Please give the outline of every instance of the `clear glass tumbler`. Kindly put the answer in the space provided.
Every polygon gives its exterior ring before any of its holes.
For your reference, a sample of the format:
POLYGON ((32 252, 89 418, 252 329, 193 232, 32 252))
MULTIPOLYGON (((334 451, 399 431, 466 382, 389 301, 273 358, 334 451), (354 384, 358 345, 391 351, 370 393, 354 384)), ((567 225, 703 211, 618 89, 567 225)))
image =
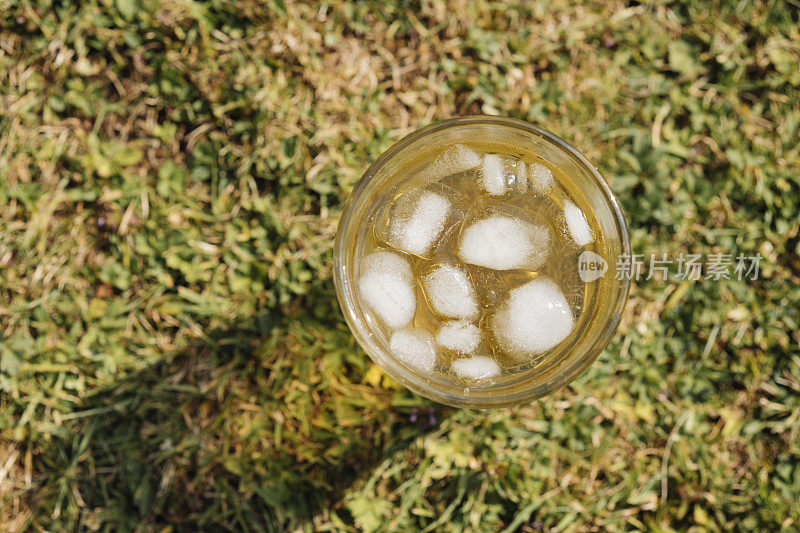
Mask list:
POLYGON ((436 123, 410 134, 393 145, 370 166, 355 187, 340 219, 334 245, 334 280, 338 299, 345 318, 359 344, 373 361, 395 380, 417 393, 444 404, 462 407, 490 408, 521 404, 546 395, 577 378, 599 355, 609 342, 619 322, 628 295, 630 275, 626 267, 617 269, 617 258, 630 255, 629 232, 619 204, 608 184, 591 163, 574 148, 550 132, 521 120, 487 116, 469 116, 436 123), (355 287, 356 266, 363 250, 362 242, 369 231, 380 203, 386 201, 385 190, 398 186, 398 180, 408 179, 407 169, 420 153, 456 143, 467 142, 480 139, 509 146, 519 153, 531 153, 546 161, 559 170, 573 194, 579 194, 584 204, 592 210, 599 230, 594 250, 606 263, 607 272, 593 281, 569 341, 552 352, 538 364, 485 383, 471 385, 447 375, 422 372, 403 364, 392 355, 386 338, 374 329, 355 287))

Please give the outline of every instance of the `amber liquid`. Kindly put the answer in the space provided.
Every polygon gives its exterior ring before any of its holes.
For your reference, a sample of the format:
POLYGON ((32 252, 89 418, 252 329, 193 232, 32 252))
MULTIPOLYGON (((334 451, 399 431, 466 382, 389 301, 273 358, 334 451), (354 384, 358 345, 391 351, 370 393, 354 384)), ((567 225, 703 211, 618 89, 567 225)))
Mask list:
MULTIPOLYGON (((410 261, 415 280, 417 307, 411 326, 436 334, 442 324, 451 319, 437 314, 428 303, 422 279, 435 265, 445 263, 456 265, 468 272, 478 300, 479 316, 473 322, 482 330, 482 344, 473 355, 488 355, 498 362, 504 374, 520 372, 543 363, 560 345, 543 354, 522 358, 507 351, 492 333, 491 317, 510 291, 540 276, 547 276, 555 282, 563 293, 577 322, 573 332, 561 344, 570 343, 587 307, 593 296, 594 284, 582 282, 578 272, 578 257, 583 250, 594 250, 600 247, 602 238, 596 218, 578 190, 571 190, 571 180, 555 166, 531 153, 526 153, 501 143, 462 143, 480 154, 493 153, 517 158, 526 163, 538 163, 546 166, 552 171, 555 181, 547 196, 537 193, 530 186, 524 194, 516 191, 500 196, 491 196, 479 185, 480 167, 433 180, 425 171, 426 166, 445 150, 447 146, 434 149, 407 163, 378 191, 370 203, 372 210, 365 218, 368 222, 353 244, 356 249, 356 272, 358 268, 358 260, 377 250, 388 250, 401 254, 410 261), (538 270, 495 270, 466 263, 457 256, 460 236, 465 227, 491 214, 504 214, 541 226, 547 226, 550 231, 550 244, 545 263, 538 270), (425 256, 411 254, 392 246, 387 238, 387 226, 392 206, 398 199, 421 189, 443 194, 451 203, 451 220, 425 256), (581 208, 595 236, 594 243, 581 247, 574 242, 567 228, 563 212, 565 199, 581 208)), ((438 346, 435 371, 457 380, 450 369, 450 362, 458 355, 438 346)), ((392 332, 376 319, 369 322, 380 330, 373 333, 388 339, 392 332)))

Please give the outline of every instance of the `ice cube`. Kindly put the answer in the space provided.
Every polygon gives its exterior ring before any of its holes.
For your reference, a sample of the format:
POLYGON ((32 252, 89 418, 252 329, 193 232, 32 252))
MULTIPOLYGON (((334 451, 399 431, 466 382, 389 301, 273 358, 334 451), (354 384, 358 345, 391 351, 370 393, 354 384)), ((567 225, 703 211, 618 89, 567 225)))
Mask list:
POLYGON ((445 348, 465 355, 473 352, 479 346, 481 339, 481 332, 479 328, 473 324, 467 321, 450 321, 444 323, 437 332, 435 339, 437 344, 445 348))
POLYGON ((584 246, 594 241, 594 236, 591 228, 588 223, 584 213, 576 205, 565 199, 564 206, 564 214, 569 231, 573 239, 578 246, 584 246))
POLYGON ((498 155, 492 154, 484 155, 481 178, 481 182, 485 190, 492 195, 502 195, 506 193, 506 184, 504 176, 502 159, 498 155))
POLYGON ((496 361, 489 357, 483 356, 478 356, 462 359, 457 359, 451 363, 451 368, 456 375, 462 378, 474 380, 481 380, 497 376, 501 371, 500 367, 496 361))
POLYGON ((418 255, 425 255, 444 229, 447 218, 451 208, 450 202, 443 196, 426 190, 410 205, 406 202, 400 203, 390 226, 388 240, 390 244, 410 253, 418 255))
POLYGON ((547 227, 531 224, 515 218, 501 215, 493 215, 473 223, 464 230, 458 250, 458 255, 464 262, 497 270, 519 269, 524 268, 536 270, 544 263, 550 243, 550 234, 547 227))
POLYGON ((428 331, 417 328, 409 328, 394 332, 390 339, 390 349, 393 355, 399 360, 410 366, 426 372, 432 371, 434 367, 436 358, 436 351, 433 342, 433 337, 428 331))
POLYGON ((472 169, 482 164, 482 157, 475 151, 461 144, 456 144, 446 150, 442 153, 422 171, 421 178, 432 181, 472 169))
POLYGON ((358 290, 367 305, 388 327, 395 329, 404 327, 410 323, 413 318, 416 307, 416 299, 414 291, 412 272, 408 261, 397 253, 384 251, 376 251, 364 258, 361 265, 361 275, 358 280, 358 290))
POLYGON ((510 191, 514 191, 522 193, 527 189, 527 173, 524 162, 512 157, 504 157, 494 154, 488 154, 484 156, 481 172, 480 182, 482 186, 490 195, 499 196, 503 195, 510 191))
POLYGON ((572 312, 561 290, 550 278, 540 277, 524 285, 510 291, 508 297, 491 320, 492 330, 501 344, 513 353, 538 354, 544 353, 564 340, 570 333, 574 325, 572 312))
POLYGON ((551 170, 543 164, 537 163, 533 163, 529 165, 528 176, 528 181, 532 190, 538 194, 545 195, 549 192, 552 187, 554 182, 554 178, 551 170))
POLYGON ((515 188, 518 192, 522 193, 526 192, 528 187, 527 168, 526 164, 522 161, 518 161, 516 165, 515 171, 515 175, 516 179, 515 188))
POLYGON ((474 289, 466 272, 452 265, 442 264, 434 267, 431 272, 424 277, 423 284, 432 308, 438 314, 453 318, 471 318, 477 315, 478 308, 474 289))

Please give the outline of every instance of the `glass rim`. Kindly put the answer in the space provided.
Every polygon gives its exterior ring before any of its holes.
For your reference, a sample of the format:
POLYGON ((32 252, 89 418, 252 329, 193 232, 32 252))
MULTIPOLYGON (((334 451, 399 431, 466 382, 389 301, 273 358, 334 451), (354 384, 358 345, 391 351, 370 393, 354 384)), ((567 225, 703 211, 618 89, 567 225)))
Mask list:
MULTIPOLYGON (((591 177, 602 193, 604 202, 610 207, 619 236, 621 253, 630 255, 630 239, 628 227, 620 205, 609 184, 583 154, 561 138, 541 127, 518 119, 486 115, 470 115, 436 122, 407 134, 382 153, 367 169, 354 187, 347 201, 338 224, 334 245, 334 284, 338 300, 346 321, 358 343, 371 359, 394 379, 413 391, 438 402, 458 407, 494 408, 521 404, 549 394, 573 381, 593 363, 609 343, 619 324, 630 291, 630 276, 620 278, 613 307, 608 310, 610 318, 602 327, 602 334, 587 348, 576 354, 570 354, 563 362, 563 366, 555 374, 531 387, 498 396, 472 397, 468 395, 459 396, 434 388, 430 379, 419 379, 417 375, 407 371, 400 365, 393 365, 390 369, 377 354, 383 353, 387 362, 397 362, 382 346, 373 340, 374 335, 369 331, 366 335, 362 329, 370 329, 354 314, 353 305, 355 297, 346 278, 343 263, 347 251, 342 236, 354 217, 361 213, 355 207, 364 191, 381 169, 407 147, 419 139, 444 130, 472 125, 494 125, 516 129, 528 134, 538 135, 577 161, 582 169, 591 177)), ((474 387, 486 391, 491 390, 493 386, 474 387)))

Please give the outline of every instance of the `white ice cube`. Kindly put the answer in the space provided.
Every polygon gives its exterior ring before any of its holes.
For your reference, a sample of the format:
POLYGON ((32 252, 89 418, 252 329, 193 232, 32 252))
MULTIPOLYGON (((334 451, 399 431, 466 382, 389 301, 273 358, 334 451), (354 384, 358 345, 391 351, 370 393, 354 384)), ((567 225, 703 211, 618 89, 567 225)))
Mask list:
POLYGON ((510 291, 507 299, 492 318, 492 328, 497 339, 514 353, 537 354, 544 353, 564 340, 572 331, 574 324, 573 314, 561 290, 550 278, 540 277, 528 283, 510 291))
POLYGON ((544 263, 550 243, 550 235, 547 227, 534 225, 511 217, 500 215, 493 215, 474 223, 463 231, 457 254, 464 262, 497 270, 525 268, 535 270, 544 263))
POLYGON ((584 213, 567 199, 564 203, 564 214, 569 231, 573 239, 578 246, 584 246, 594 241, 594 236, 591 228, 588 223, 584 213))
POLYGON ((523 193, 527 191, 528 185, 528 178, 527 165, 522 161, 518 161, 515 171, 516 175, 516 189, 519 193, 523 193))
POLYGON ((451 368, 456 375, 462 378, 474 380, 481 380, 493 377, 499 375, 501 371, 500 367, 497 362, 489 357, 483 356, 477 356, 468 358, 454 360, 451 364, 451 368))
POLYGON ((503 195, 510 191, 524 193, 527 188, 527 173, 525 163, 515 158, 509 157, 504 157, 494 154, 486 154, 483 159, 483 163, 480 176, 480 184, 490 195, 499 196, 503 195))
POLYGON ((553 185, 554 179, 552 172, 548 167, 539 163, 533 163, 529 165, 528 176, 528 181, 532 190, 538 194, 545 195, 549 192, 553 185))
POLYGON ((473 352, 479 346, 481 339, 481 330, 473 324, 467 321, 450 321, 444 323, 437 332, 435 339, 437 344, 445 348, 465 355, 473 352))
POLYGON ((389 230, 389 243, 405 251, 418 255, 423 255, 427 253, 431 246, 439 236, 444 228, 451 206, 450 202, 444 197, 432 192, 427 191, 422 193, 413 205, 403 213, 397 213, 397 217, 393 220, 389 230))
POLYGON ((435 266, 431 272, 424 277, 423 284, 432 308, 436 312, 442 315, 453 318, 470 318, 477 315, 478 308, 474 289, 466 272, 452 265, 443 264, 435 266))
POLYGON ((361 274, 358 280, 358 290, 366 304, 388 326, 394 329, 401 328, 409 324, 413 318, 416 307, 416 298, 414 293, 412 272, 408 261, 398 254, 385 251, 374 252, 363 259, 361 266, 361 274))
POLYGON ((392 333, 390 340, 390 349, 393 355, 399 360, 410 366, 426 372, 432 371, 434 367, 436 358, 436 351, 433 342, 433 336, 427 331, 417 328, 409 328, 392 333))
POLYGON ((486 154, 483 159, 481 178, 481 182, 485 190, 492 195, 501 195, 506 194, 507 186, 504 174, 504 167, 502 159, 497 154, 486 154))
POLYGON ((461 144, 456 144, 446 150, 441 154, 421 172, 421 178, 428 180, 433 181, 477 167, 482 164, 482 158, 477 152, 461 144))

